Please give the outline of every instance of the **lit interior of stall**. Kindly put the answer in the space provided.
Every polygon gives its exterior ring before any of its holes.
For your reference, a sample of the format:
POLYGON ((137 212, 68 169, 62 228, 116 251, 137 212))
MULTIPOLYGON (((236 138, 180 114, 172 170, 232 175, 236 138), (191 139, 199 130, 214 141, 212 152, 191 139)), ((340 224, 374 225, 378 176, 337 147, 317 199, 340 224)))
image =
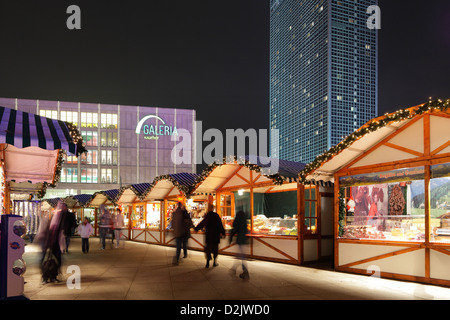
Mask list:
POLYGON ((204 171, 193 192, 194 195, 203 194, 214 194, 216 209, 223 221, 226 230, 231 229, 236 212, 243 211, 247 216, 249 228, 253 233, 268 234, 274 234, 297 235, 296 224, 298 217, 298 186, 296 180, 299 171, 304 168, 305 164, 274 159, 257 157, 254 162, 250 162, 251 157, 240 160, 235 158, 226 159, 220 164, 213 164, 204 171), (276 172, 265 171, 264 165, 275 164, 270 161, 277 161, 277 168, 276 172))
POLYGON ((91 223, 94 222, 94 228, 97 236, 98 232, 98 228, 100 216, 100 213, 98 212, 98 208, 103 205, 109 210, 110 214, 115 214, 117 210, 117 205, 116 200, 119 193, 119 189, 110 189, 112 190, 100 191, 93 194, 90 200, 86 205, 86 207, 94 209, 94 216, 92 221, 91 219, 91 223))
POLYGON ((177 203, 180 202, 186 205, 187 203, 186 199, 190 192, 190 189, 193 183, 198 176, 197 174, 189 173, 177 173, 173 174, 163 175, 156 178, 144 194, 142 200, 148 206, 147 217, 147 221, 151 221, 156 226, 161 224, 160 220, 163 219, 164 225, 160 225, 162 230, 171 229, 171 221, 172 213, 176 208, 177 203), (159 215, 162 211, 163 216, 159 215))
POLYGON ((124 216, 125 223, 123 228, 128 228, 131 221, 131 228, 135 228, 145 229, 146 225, 145 218, 145 207, 141 200, 144 192, 150 187, 150 183, 142 183, 138 184, 133 184, 125 186, 121 188, 116 201, 121 211, 124 216))

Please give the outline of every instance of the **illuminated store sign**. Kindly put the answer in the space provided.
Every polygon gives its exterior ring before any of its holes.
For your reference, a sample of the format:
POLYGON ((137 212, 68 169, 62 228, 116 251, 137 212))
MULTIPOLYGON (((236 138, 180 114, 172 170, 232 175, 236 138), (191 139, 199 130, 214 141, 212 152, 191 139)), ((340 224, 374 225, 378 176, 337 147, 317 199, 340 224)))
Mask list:
POLYGON ((177 128, 174 126, 167 125, 163 119, 155 115, 148 115, 140 120, 136 128, 136 134, 140 135, 141 133, 145 134, 144 139, 149 140, 158 140, 160 136, 167 136, 178 135, 177 128), (150 124, 144 124, 150 119, 156 119, 157 124, 154 125, 150 124), (158 124, 158 120, 160 123, 162 124, 158 124))

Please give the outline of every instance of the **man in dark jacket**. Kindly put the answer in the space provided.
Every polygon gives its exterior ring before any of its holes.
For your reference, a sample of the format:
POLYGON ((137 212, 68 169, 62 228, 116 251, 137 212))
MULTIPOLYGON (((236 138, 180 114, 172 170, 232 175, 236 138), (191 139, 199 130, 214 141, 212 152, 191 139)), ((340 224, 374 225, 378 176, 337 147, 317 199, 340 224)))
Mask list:
POLYGON ((205 267, 209 269, 209 263, 211 259, 211 254, 213 255, 214 261, 213 265, 214 267, 218 265, 216 260, 218 255, 218 248, 220 241, 221 235, 225 236, 225 230, 223 226, 222 221, 220 217, 217 213, 213 211, 213 206, 209 204, 208 208, 208 212, 205 216, 203 220, 195 227, 195 231, 205 228, 205 250, 206 258, 207 262, 205 267))
POLYGON ((66 210, 62 218, 63 227, 63 231, 65 238, 65 252, 68 253, 69 246, 72 235, 73 237, 73 232, 74 228, 76 225, 76 218, 74 213, 68 210, 66 210))
POLYGON ((183 205, 179 202, 176 209, 173 214, 172 219, 172 223, 175 239, 176 237, 176 254, 173 260, 173 264, 176 265, 178 264, 181 251, 182 247, 184 254, 184 258, 187 258, 187 243, 190 236, 190 229, 194 227, 191 219, 188 212, 183 205))

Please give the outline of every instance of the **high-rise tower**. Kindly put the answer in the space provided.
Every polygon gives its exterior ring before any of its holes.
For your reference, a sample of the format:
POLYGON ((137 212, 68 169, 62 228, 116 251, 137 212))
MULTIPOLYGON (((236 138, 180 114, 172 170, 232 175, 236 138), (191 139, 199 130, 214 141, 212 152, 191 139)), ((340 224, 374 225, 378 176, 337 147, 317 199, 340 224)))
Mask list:
POLYGON ((378 35, 376 29, 370 29, 367 24, 369 18, 368 7, 378 4, 376 0, 271 0, 270 33, 270 128, 279 130, 279 145, 271 143, 271 155, 282 159, 308 163, 340 141, 346 136, 378 115, 378 35))

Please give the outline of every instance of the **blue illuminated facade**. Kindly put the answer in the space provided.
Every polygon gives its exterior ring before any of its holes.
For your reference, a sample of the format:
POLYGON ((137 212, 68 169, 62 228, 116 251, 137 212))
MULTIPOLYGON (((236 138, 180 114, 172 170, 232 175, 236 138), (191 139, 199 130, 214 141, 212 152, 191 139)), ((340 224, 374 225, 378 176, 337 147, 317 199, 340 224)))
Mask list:
POLYGON ((377 0, 271 0, 270 27, 270 128, 279 130, 279 144, 271 142, 271 156, 306 163, 338 143, 349 134, 359 128, 378 114, 378 39, 377 30, 367 28, 367 21, 370 16, 367 12, 368 6, 377 5, 377 0))

